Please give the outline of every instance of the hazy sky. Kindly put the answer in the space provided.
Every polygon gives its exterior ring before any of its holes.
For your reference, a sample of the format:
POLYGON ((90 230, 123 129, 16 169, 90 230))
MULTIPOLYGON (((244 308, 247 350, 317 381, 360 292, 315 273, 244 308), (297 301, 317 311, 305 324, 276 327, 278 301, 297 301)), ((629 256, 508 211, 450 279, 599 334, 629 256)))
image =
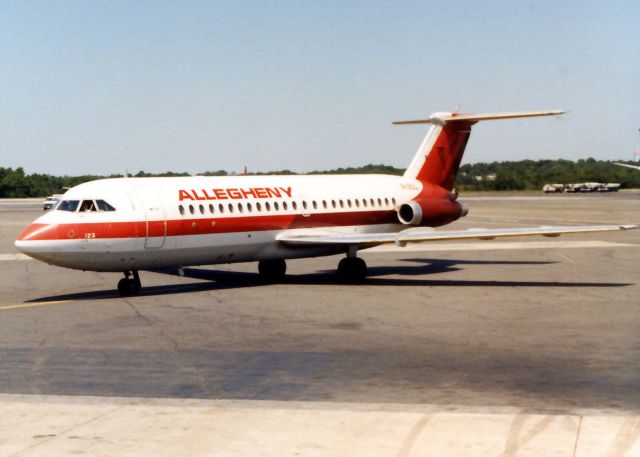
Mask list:
POLYGON ((355 2, 305 1, 204 2, 182 1, 6 1, 0 2, 0 167, 24 167, 27 173, 65 174, 180 171, 193 173, 216 169, 265 171, 288 168, 297 172, 378 163, 406 167, 425 133, 425 126, 392 126, 390 121, 423 117, 434 111, 453 110, 457 105, 464 112, 552 109, 563 108, 572 112, 559 119, 539 119, 486 122, 475 126, 464 162, 550 158, 630 159, 640 143, 640 1, 371 1, 355 2))

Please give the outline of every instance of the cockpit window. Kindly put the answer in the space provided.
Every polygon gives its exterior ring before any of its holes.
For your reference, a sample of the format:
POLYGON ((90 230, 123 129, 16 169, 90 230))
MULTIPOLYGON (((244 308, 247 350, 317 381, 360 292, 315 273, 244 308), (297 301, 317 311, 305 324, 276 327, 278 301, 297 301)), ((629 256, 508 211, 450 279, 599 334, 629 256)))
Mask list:
POLYGON ((81 201, 77 200, 61 200, 55 208, 57 210, 73 212, 77 211, 84 212, 111 211, 115 211, 115 208, 105 201, 103 200, 85 200, 81 201))
POLYGON ((93 200, 83 200, 80 207, 80 212, 84 212, 97 211, 97 208, 93 200))
POLYGON ((62 200, 57 207, 56 210, 75 212, 78 207, 80 201, 76 200, 62 200))
POLYGON ((115 208, 105 201, 103 200, 96 200, 96 203, 100 211, 115 211, 115 208))

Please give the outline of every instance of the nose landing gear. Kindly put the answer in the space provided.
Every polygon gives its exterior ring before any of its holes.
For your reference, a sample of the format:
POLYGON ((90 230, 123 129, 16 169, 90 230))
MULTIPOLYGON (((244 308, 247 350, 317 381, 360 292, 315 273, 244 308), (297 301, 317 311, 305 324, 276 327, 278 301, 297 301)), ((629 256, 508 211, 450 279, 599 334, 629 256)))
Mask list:
POLYGON ((132 271, 125 271, 124 273, 125 277, 121 279, 118 283, 118 291, 121 296, 131 296, 136 295, 139 291, 141 287, 141 283, 139 275, 137 269, 132 271))

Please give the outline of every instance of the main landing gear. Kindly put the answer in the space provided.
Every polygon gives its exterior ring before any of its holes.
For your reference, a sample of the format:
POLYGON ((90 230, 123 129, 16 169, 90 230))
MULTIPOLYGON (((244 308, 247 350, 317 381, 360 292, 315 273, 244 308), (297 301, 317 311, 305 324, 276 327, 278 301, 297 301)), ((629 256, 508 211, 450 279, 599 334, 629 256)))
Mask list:
POLYGON ((354 255, 343 258, 338 264, 337 273, 339 279, 346 282, 360 282, 364 280, 367 274, 367 266, 364 260, 354 255))
POLYGON ((258 270, 263 279, 270 282, 275 282, 283 279, 285 275, 286 271, 286 263, 284 259, 268 259, 264 260, 260 260, 258 264, 258 270))
MULTIPOLYGON (((346 282, 361 282, 367 277, 367 266, 364 260, 356 256, 354 252, 349 252, 347 256, 340 260, 337 270, 337 275, 340 280, 346 282)), ((268 259, 259 261, 258 266, 259 273, 263 279, 269 282, 276 282, 280 281, 284 278, 286 271, 286 263, 284 259, 268 259)))
POLYGON ((141 283, 139 275, 137 269, 132 271, 125 271, 124 273, 125 277, 121 279, 118 283, 118 291, 121 296, 131 296, 137 294, 141 287, 141 283))

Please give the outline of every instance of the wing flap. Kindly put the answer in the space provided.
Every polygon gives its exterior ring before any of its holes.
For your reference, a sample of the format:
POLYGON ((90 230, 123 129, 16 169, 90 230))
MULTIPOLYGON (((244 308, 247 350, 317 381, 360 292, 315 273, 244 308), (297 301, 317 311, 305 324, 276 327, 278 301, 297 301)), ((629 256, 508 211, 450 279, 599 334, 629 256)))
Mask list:
POLYGON ((590 233, 637 229, 639 225, 601 225, 599 226, 572 226, 538 227, 494 229, 474 229, 454 231, 438 231, 428 228, 413 228, 394 233, 366 233, 354 234, 324 231, 315 233, 312 229, 301 232, 292 231, 284 232, 277 236, 277 241, 290 246, 331 245, 357 246, 393 243, 403 246, 407 243, 433 241, 471 239, 488 239, 539 235, 552 237, 564 234, 590 233))

